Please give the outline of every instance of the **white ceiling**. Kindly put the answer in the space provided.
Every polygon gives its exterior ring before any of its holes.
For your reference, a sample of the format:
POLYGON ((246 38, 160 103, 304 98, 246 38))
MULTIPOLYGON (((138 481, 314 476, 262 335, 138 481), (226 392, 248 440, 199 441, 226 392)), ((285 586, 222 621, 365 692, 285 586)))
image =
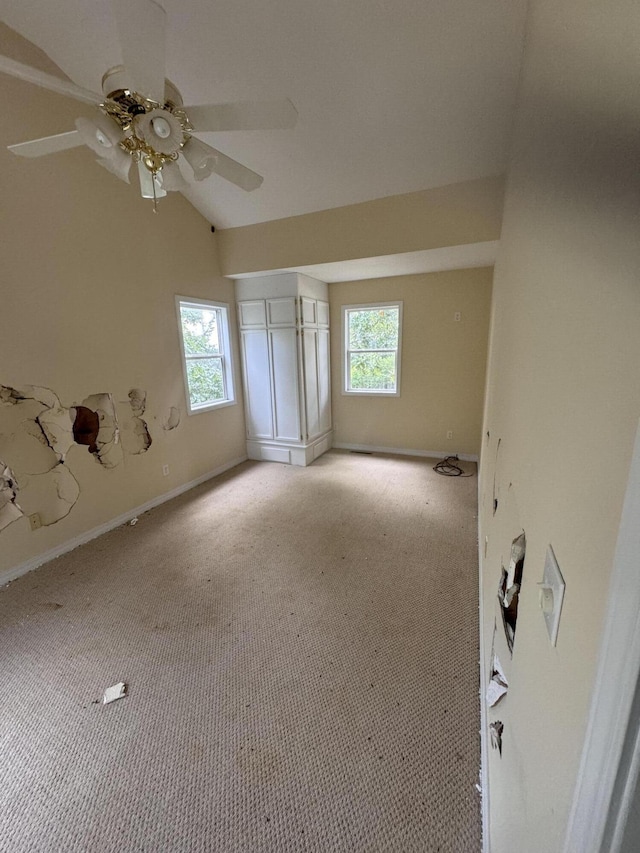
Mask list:
MULTIPOLYGON (((161 0, 168 14, 167 75, 181 91, 186 104, 289 97, 299 110, 299 124, 292 130, 202 134, 203 139, 266 177, 261 188, 248 195, 216 176, 188 190, 188 197, 197 209, 218 228, 240 226, 496 174, 504 171, 521 57, 526 0, 214 0, 161 0)), ((0 0, 0 15, 6 23, 41 48, 75 82, 99 93, 103 71, 121 61, 109 0, 0 0)))

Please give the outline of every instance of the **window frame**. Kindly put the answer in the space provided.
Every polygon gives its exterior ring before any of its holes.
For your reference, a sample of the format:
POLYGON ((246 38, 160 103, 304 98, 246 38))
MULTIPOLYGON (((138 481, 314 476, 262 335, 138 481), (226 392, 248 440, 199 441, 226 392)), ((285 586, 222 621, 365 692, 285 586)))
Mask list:
POLYGON ((401 299, 396 301, 341 305, 342 331, 342 394, 350 396, 364 396, 399 397, 401 393, 401 368, 403 309, 403 303, 401 299), (385 308, 398 308, 398 340, 396 349, 374 350, 349 350, 349 312, 354 311, 387 309, 385 308), (350 377, 350 356, 351 352, 395 352, 396 358, 396 390, 370 389, 353 389, 349 387, 350 377))
POLYGON ((175 299, 179 336, 182 367, 187 413, 193 415, 236 404, 233 372, 234 370, 231 342, 230 311, 229 304, 216 300, 208 300, 177 295, 175 299), (217 312, 218 335, 220 354, 201 356, 187 355, 184 340, 181 311, 181 307, 213 310, 217 312), (192 406, 191 400, 186 362, 204 358, 220 358, 222 365, 222 374, 226 398, 192 406))

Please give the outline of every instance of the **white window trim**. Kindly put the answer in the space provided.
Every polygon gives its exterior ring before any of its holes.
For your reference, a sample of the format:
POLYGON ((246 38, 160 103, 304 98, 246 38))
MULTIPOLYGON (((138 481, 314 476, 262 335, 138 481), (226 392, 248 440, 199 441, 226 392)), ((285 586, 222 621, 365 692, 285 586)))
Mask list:
POLYGON ((175 299, 180 345, 180 349, 187 411, 189 415, 197 414, 236 404, 233 376, 233 370, 230 331, 230 308, 228 303, 212 300, 205 300, 177 295, 175 299), (219 325, 219 335, 222 346, 222 356, 223 372, 226 394, 226 399, 191 407, 187 371, 187 362, 183 334, 181 312, 181 305, 198 308, 223 309, 222 321, 219 325))
POLYGON ((342 377, 341 390, 343 395, 358 396, 400 397, 401 389, 401 366, 403 311, 403 302, 399 300, 390 302, 381 302, 345 305, 341 306, 342 330, 342 377), (347 385, 349 373, 348 366, 349 350, 347 312, 351 310, 365 310, 378 308, 398 308, 398 343, 396 351, 396 390, 349 389, 347 385))

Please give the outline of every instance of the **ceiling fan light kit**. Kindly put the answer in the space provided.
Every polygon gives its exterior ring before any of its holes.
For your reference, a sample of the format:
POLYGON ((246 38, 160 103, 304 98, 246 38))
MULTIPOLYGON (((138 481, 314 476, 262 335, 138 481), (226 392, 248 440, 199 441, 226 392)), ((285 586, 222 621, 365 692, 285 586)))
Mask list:
POLYGON ((121 39, 124 64, 111 68, 102 78, 103 99, 71 83, 0 56, 0 71, 44 88, 96 105, 100 111, 94 119, 77 118, 75 131, 8 146, 13 153, 26 157, 37 157, 85 144, 98 155, 98 163, 121 180, 128 182, 132 162, 137 164, 141 195, 154 201, 172 191, 184 191, 188 185, 179 166, 181 153, 191 168, 194 180, 201 181, 215 173, 246 191, 252 191, 263 183, 261 176, 194 136, 194 132, 290 128, 296 124, 297 112, 289 100, 262 103, 244 102, 184 107, 180 92, 164 75, 165 11, 153 0, 114 0, 113 5, 121 39), (143 51, 138 40, 130 38, 132 15, 147 24, 143 51), (195 118, 195 128, 190 118, 191 112, 195 118))
MULTIPOLYGON (((167 100, 161 104, 128 88, 122 88, 105 93, 105 100, 98 106, 103 114, 95 123, 94 138, 86 143, 97 153, 113 165, 115 160, 123 155, 138 163, 138 171, 142 197, 154 199, 154 211, 157 199, 166 195, 167 191, 178 191, 187 188, 177 165, 180 152, 191 139, 192 126, 182 104, 182 100, 178 91, 170 82, 166 81, 167 100), (105 121, 111 126, 108 130, 105 126, 105 121)), ((124 69, 116 68, 106 73, 103 85, 109 86, 114 76, 120 76, 124 69)), ((92 122, 86 120, 80 120, 85 127, 92 122)), ((194 177, 199 178, 194 169, 194 177)))

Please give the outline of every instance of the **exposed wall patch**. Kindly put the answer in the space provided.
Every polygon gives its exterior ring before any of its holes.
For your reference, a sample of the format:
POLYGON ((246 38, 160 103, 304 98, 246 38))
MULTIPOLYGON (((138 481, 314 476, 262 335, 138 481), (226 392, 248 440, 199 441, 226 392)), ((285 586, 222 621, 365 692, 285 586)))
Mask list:
POLYGON ((181 416, 180 415, 180 410, 176 407, 172 406, 169 410, 167 415, 163 422, 162 426, 165 431, 170 431, 176 428, 180 423, 181 416))
POLYGON ((146 406, 146 391, 136 388, 132 388, 129 392, 128 396, 133 415, 139 417, 145 412, 146 406))
POLYGON ((124 421, 120 435, 123 449, 127 453, 133 455, 138 455, 147 451, 152 443, 152 439, 146 421, 139 417, 132 417, 128 421, 124 421))
POLYGON ((138 388, 134 388, 129 391, 128 401, 132 416, 129 418, 121 417, 121 430, 120 435, 123 449, 127 454, 138 455, 148 451, 152 441, 147 422, 142 417, 146 408, 146 391, 138 388))
POLYGON ((7 460, 19 480, 22 475, 32 475, 46 473, 55 467, 59 461, 57 456, 48 444, 37 422, 31 419, 24 419, 17 430, 9 434, 0 434, 0 458, 7 460))
POLYGON ((0 531, 23 515, 21 508, 16 501, 18 489, 15 476, 12 471, 4 462, 0 461, 0 531))
POLYGON ((501 757, 502 754, 502 738, 504 727, 502 721, 497 720, 489 725, 491 745, 493 749, 497 749, 501 757))
POLYGON ((73 427, 75 418, 75 410, 63 407, 57 399, 56 404, 43 412, 37 417, 37 421, 49 445, 58 456, 59 461, 64 462, 66 455, 75 442, 73 427))
POLYGON ((28 476, 21 480, 19 492, 20 506, 24 514, 28 516, 38 513, 42 526, 48 526, 54 524, 68 515, 78 499, 80 492, 79 483, 63 463, 59 463, 55 468, 44 474, 28 476))
POLYGON ((513 653, 513 648, 517 621, 519 597, 522 583, 522 579, 526 548, 526 538, 524 532, 517 537, 512 542, 509 567, 506 571, 503 566, 498 593, 498 598, 502 615, 503 623, 509 651, 513 653))

